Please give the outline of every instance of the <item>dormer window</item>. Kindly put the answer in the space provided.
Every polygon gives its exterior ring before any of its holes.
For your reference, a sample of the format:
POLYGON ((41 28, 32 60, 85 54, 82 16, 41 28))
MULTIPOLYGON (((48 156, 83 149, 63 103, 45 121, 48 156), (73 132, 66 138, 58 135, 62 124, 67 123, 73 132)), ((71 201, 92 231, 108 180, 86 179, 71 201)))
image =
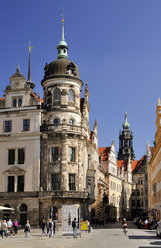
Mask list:
POLYGON ((14 97, 12 101, 12 107, 21 107, 22 105, 22 97, 14 97))

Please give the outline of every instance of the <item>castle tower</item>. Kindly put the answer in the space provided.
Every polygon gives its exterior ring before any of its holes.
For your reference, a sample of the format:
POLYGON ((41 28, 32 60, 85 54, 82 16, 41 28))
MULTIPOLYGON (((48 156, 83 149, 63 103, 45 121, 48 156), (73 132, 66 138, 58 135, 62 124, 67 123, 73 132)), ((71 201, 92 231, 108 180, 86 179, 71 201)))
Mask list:
POLYGON ((41 160, 41 184, 42 190, 46 192, 46 196, 49 200, 47 205, 43 204, 42 211, 49 212, 45 210, 50 207, 57 206, 59 220, 62 219, 62 205, 66 204, 70 205, 77 204, 83 217, 83 211, 85 211, 85 204, 88 198, 87 178, 88 164, 88 141, 90 137, 89 118, 89 109, 88 98, 89 94, 88 89, 88 84, 86 84, 85 91, 85 95, 82 100, 80 96, 83 83, 79 75, 79 70, 75 63, 69 60, 67 55, 68 47, 64 37, 64 19, 62 19, 62 37, 57 47, 58 53, 57 59, 46 65, 44 78, 41 82, 44 93, 44 106, 42 120, 42 125, 41 129, 42 133, 41 160), (53 192, 52 198, 49 192, 53 192), (56 194, 56 198, 54 198, 54 194, 56 194))
POLYGON ((133 160, 135 159, 135 156, 133 148, 133 132, 129 130, 130 125, 127 120, 127 113, 125 113, 125 120, 123 126, 122 124, 123 129, 124 130, 120 131, 119 138, 119 145, 118 160, 128 160, 129 158, 130 155, 132 161, 133 160))

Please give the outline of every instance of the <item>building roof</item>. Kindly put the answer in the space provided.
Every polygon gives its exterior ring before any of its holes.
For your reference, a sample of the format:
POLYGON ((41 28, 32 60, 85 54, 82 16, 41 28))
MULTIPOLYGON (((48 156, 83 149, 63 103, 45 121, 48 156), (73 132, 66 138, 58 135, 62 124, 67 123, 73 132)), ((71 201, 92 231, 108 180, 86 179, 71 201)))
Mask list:
MULTIPOLYGON (((38 102, 39 99, 36 93, 32 92, 31 91, 31 96, 33 96, 38 102)), ((44 101, 44 100, 40 98, 41 103, 45 102, 44 101)))
POLYGON ((117 163, 117 167, 118 169, 124 167, 125 172, 127 169, 128 161, 126 160, 118 160, 117 163))
POLYGON ((99 157, 101 158, 102 155, 102 160, 104 161, 108 160, 110 149, 111 151, 111 147, 100 147, 99 150, 99 157))

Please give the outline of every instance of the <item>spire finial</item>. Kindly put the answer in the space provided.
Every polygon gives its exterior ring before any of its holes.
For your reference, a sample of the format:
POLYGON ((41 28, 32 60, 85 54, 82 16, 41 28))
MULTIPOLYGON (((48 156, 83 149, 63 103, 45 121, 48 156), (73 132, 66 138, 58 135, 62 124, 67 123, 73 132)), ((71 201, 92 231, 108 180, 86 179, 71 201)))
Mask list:
POLYGON ((125 112, 125 121, 123 125, 122 125, 124 129, 131 127, 130 126, 130 125, 127 120, 127 112, 125 112))
POLYGON ((17 67, 16 71, 19 72, 20 72, 20 68, 18 64, 17 67))
POLYGON ((31 55, 30 57, 31 51, 32 47, 33 48, 30 44, 30 41, 29 44, 28 49, 29 53, 29 57, 28 68, 28 77, 27 82, 30 86, 32 88, 36 87, 34 86, 36 85, 32 82, 31 77, 31 60, 30 62, 31 58, 30 59, 31 55))
POLYGON ((68 47, 64 37, 64 15, 65 17, 64 13, 64 9, 63 7, 63 12, 60 16, 62 17, 62 36, 58 46, 57 45, 58 54, 57 58, 59 59, 60 58, 68 58, 67 53, 68 47))
POLYGON ((30 53, 31 53, 31 49, 35 47, 33 47, 31 46, 29 41, 29 47, 28 46, 29 52, 30 53))

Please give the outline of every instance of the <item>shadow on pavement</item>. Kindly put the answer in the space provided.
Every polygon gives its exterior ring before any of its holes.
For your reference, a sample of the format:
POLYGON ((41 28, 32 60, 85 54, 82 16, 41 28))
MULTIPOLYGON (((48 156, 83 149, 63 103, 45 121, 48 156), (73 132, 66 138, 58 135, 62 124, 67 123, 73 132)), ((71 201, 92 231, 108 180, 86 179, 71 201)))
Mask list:
POLYGON ((158 238, 154 236, 140 235, 128 235, 129 239, 153 239, 154 240, 158 238))
POLYGON ((161 241, 153 241, 155 242, 150 242, 151 245, 161 245, 161 241))
POLYGON ((160 248, 157 246, 140 246, 137 248, 160 248))

